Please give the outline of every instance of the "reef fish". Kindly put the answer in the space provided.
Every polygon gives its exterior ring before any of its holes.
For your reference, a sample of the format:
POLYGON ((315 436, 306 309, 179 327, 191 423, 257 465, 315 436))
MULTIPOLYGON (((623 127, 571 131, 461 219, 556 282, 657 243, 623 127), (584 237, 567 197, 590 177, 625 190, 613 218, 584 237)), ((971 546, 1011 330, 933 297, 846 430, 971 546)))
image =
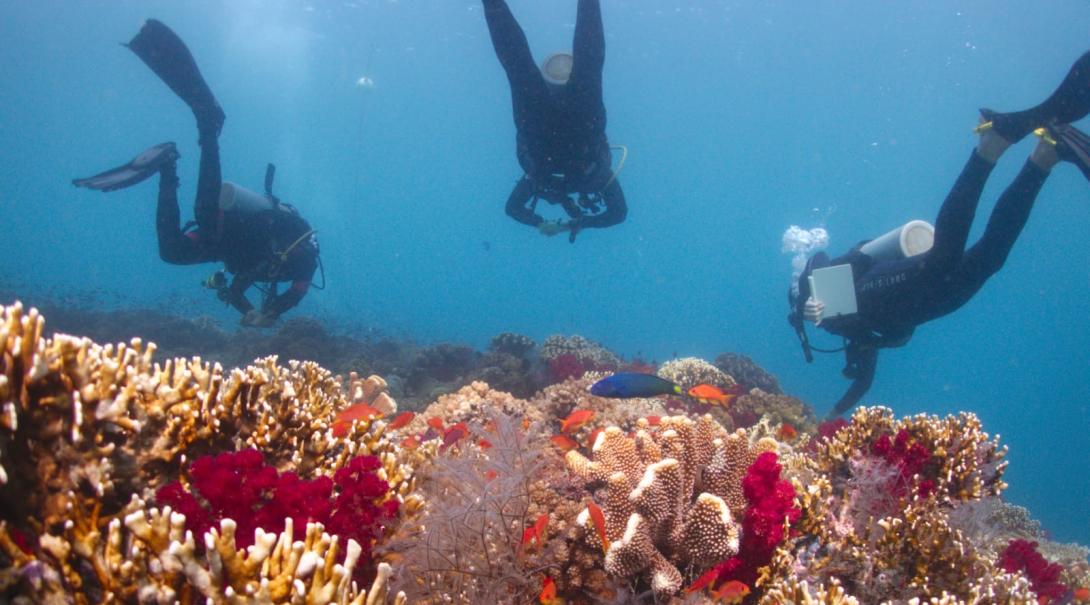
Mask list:
POLYGON ((571 438, 565 435, 555 435, 550 437, 550 441, 562 451, 565 452, 578 448, 578 443, 571 438))
POLYGON ((587 423, 595 416, 595 411, 583 409, 579 409, 572 412, 566 419, 562 421, 561 428, 561 433, 571 433, 587 423))
POLYGON ((335 437, 344 437, 347 433, 353 422, 357 420, 368 420, 374 418, 382 417, 382 412, 370 405, 362 403, 350 406, 337 413, 332 425, 332 432, 335 437))
POLYGON ((603 554, 609 550, 610 543, 606 533, 606 525, 603 511, 592 500, 588 500, 587 508, 591 520, 602 545, 603 554))
POLYGON ((778 436, 780 440, 787 441, 794 440, 797 436, 797 431, 790 423, 783 423, 778 432, 778 436))
POLYGON ((440 432, 444 432, 444 424, 441 418, 437 417, 430 417, 426 421, 428 426, 440 432))
POLYGON ((555 582, 552 578, 545 576, 543 582, 543 587, 538 599, 541 605, 564 605, 564 600, 557 596, 557 590, 555 582))
POLYGON ((387 428, 391 430, 395 430, 406 426, 416 415, 410 411, 406 411, 395 417, 390 423, 387 428))
POLYGON ((740 604, 750 593, 749 587, 745 584, 737 580, 730 580, 721 587, 710 592, 714 600, 731 605, 740 604))
POLYGON ((689 389, 687 395, 705 404, 718 405, 729 405, 740 393, 741 389, 737 388, 725 390, 710 384, 700 384, 689 389))
POLYGON ((443 437, 443 441, 438 451, 443 452, 448 449, 457 442, 468 435, 468 427, 463 421, 451 426, 446 429, 443 437))
POLYGON ((549 519, 549 513, 544 513, 538 517, 533 525, 525 529, 522 538, 521 544, 524 546, 536 540, 539 545, 543 542, 549 519))
POLYGON ((653 374, 621 372, 604 378, 593 384, 590 388, 590 393, 596 396, 610 398, 621 398, 654 397, 663 395, 684 394, 680 386, 653 374))

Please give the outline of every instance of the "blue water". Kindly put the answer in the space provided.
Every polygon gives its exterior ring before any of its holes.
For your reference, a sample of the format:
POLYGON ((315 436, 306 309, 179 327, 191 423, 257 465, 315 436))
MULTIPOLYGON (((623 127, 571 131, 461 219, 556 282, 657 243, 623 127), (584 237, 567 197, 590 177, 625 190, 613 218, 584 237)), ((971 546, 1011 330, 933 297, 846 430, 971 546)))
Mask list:
MULTIPOLYGON (((163 20, 186 40, 228 116, 221 140, 224 178, 259 189, 266 161, 278 164, 277 193, 296 204, 320 233, 329 288, 310 294, 295 313, 409 334, 426 341, 450 339, 482 346, 496 332, 583 333, 624 354, 658 358, 742 351, 779 376, 784 388, 826 411, 845 386, 839 356, 806 365, 784 316, 790 266, 779 237, 789 224, 827 227, 833 253, 915 217, 931 220, 974 144, 971 128, 982 104, 1006 111, 1035 104, 1054 88, 1075 58, 1090 47, 1090 14, 1084 1, 764 1, 603 0, 608 45, 605 84, 610 139, 632 150, 621 176, 631 209, 626 223, 613 229, 583 232, 574 246, 564 238, 547 239, 505 217, 502 206, 518 173, 507 83, 492 51, 479 3, 467 0, 318 2, 237 0, 210 2, 42 0, 0 6, 0 224, 4 225, 0 280, 38 291, 104 293, 126 304, 236 320, 196 284, 214 268, 165 266, 156 255, 153 182, 108 195, 73 188, 68 181, 119 164, 151 144, 170 139, 179 144, 185 216, 196 182, 197 137, 190 112, 123 46, 149 15, 163 20), (355 85, 364 75, 376 83, 370 90, 355 85)), ((1049 177, 1027 228, 1003 270, 961 311, 920 328, 908 347, 881 354, 876 385, 864 401, 892 406, 898 413, 974 411, 1011 447, 1008 499, 1027 506, 1058 539, 1090 542, 1090 446, 1087 302, 1090 297, 1090 189, 1074 168, 1062 165, 1049 177)), ((575 2, 511 0, 537 55, 570 46, 575 2)), ((1009 150, 990 180, 974 232, 979 235, 994 198, 1020 168, 1031 142, 1009 150)))

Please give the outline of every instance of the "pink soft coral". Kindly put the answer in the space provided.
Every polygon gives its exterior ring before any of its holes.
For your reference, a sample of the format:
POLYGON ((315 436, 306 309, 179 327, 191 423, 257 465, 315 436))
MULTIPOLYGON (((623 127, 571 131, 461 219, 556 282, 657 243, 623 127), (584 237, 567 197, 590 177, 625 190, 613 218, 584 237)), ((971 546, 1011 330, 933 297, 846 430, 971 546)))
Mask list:
POLYGON ((1067 587, 1058 580, 1064 568, 1056 563, 1050 564, 1037 550, 1038 543, 1020 539, 1012 539, 1000 555, 997 564, 1010 574, 1021 570, 1030 581, 1033 589, 1041 603, 1047 603, 1054 599, 1062 598, 1067 593, 1067 587))

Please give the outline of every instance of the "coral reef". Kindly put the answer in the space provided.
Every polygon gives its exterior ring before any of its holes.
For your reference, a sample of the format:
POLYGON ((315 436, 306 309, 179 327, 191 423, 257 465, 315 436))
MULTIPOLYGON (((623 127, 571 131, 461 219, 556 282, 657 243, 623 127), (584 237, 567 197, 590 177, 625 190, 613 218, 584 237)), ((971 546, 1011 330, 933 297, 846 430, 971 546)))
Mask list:
POLYGON ((580 378, 585 372, 614 370, 622 365, 621 359, 601 345, 578 335, 571 336, 553 335, 546 338, 540 348, 540 357, 545 364, 550 382, 559 382, 572 378, 580 378))
POLYGON ((753 425, 763 418, 767 418, 772 424, 792 426, 797 432, 810 433, 816 431, 817 421, 812 408, 797 398, 785 395, 766 392, 758 388, 754 388, 736 399, 729 408, 729 413, 737 426, 746 427, 753 425))
POLYGON ((736 384, 735 379, 710 363, 696 357, 689 357, 672 360, 663 364, 656 374, 679 385, 686 391, 699 384, 708 384, 727 389, 731 388, 736 384))
POLYGON ((730 376, 738 383, 747 389, 759 389, 764 392, 774 395, 779 395, 783 394, 777 378, 762 368, 747 356, 735 353, 723 353, 716 357, 713 363, 720 370, 730 376))
MULTIPOLYGON (((180 477, 184 462, 208 454, 255 447, 274 467, 303 476, 327 476, 342 470, 355 456, 373 456, 392 497, 407 515, 419 508, 419 498, 413 494, 413 468, 399 461, 395 447, 383 437, 383 422, 356 423, 343 442, 328 434, 334 412, 349 405, 342 383, 315 364, 294 362, 286 369, 270 358, 225 377, 221 369, 194 359, 152 364, 155 347, 135 340, 130 345, 100 346, 88 340, 61 335, 45 340, 43 317, 18 305, 4 308, 0 324, 0 401, 4 402, 0 423, 0 495, 4 513, 0 544, 5 556, 5 589, 47 600, 74 594, 91 601, 115 594, 121 599, 179 599, 190 603, 218 573, 219 559, 182 559, 180 552, 196 549, 192 532, 183 536, 184 514, 146 506, 155 491, 180 477), (157 519, 158 534, 135 522, 140 518, 157 519), (200 578, 203 583, 197 590, 186 586, 200 578)), ((221 559, 234 543, 235 520, 223 519, 219 536, 212 530, 195 538, 207 546, 215 543, 221 559)), ((310 588, 332 596, 337 589, 350 601, 357 594, 351 587, 330 588, 324 580, 310 588)), ((232 586, 260 581, 260 566, 250 566, 247 576, 231 576, 232 586)), ((356 550, 353 566, 364 545, 349 539, 347 548, 356 550)), ((320 528, 314 540, 323 542, 321 553, 331 549, 320 528)))

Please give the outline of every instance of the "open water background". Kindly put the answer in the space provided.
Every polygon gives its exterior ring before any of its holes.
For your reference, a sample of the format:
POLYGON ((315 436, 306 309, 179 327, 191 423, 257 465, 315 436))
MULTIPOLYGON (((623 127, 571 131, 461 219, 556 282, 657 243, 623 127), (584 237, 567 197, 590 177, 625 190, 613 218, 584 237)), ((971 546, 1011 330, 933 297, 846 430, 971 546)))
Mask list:
MULTIPOLYGON (((329 286, 293 311, 344 325, 369 326, 427 341, 454 340, 482 346, 497 332, 581 333, 627 355, 654 358, 742 351, 778 376, 785 389, 825 412, 846 386, 839 356, 822 356, 807 366, 784 316, 790 257, 780 251, 780 234, 791 224, 829 229, 832 254, 913 218, 932 220, 973 145, 978 106, 1014 111, 1035 104, 1051 92, 1077 56, 1090 48, 1090 10, 1084 0, 758 1, 603 0, 607 47, 605 90, 611 140, 632 150, 620 177, 630 206, 628 221, 613 229, 583 232, 575 245, 541 236, 505 217, 502 204, 518 175, 508 85, 492 51, 479 2, 463 0, 231 1, 41 0, 0 4, 0 283, 27 291, 94 295, 119 306, 163 306, 177 313, 237 320, 197 285, 214 266, 174 267, 158 261, 154 229, 155 181, 109 195, 72 188, 68 180, 108 168, 165 139, 179 144, 184 217, 190 213, 198 153, 192 114, 134 55, 116 43, 131 39, 146 16, 162 19, 186 40, 228 116, 221 140, 224 178, 259 190, 266 161, 278 164, 277 193, 296 204, 319 231, 329 286), (364 75, 375 83, 369 90, 355 84, 364 75)), ((1060 165, 1044 187, 1033 216, 1004 269, 961 311, 920 328, 907 348, 882 352, 876 384, 864 402, 890 405, 899 415, 972 410, 1011 448, 1007 498, 1030 508, 1056 538, 1090 543, 1090 329, 1086 318, 1090 296, 1090 186, 1072 166, 1060 165)), ((537 56, 570 46, 576 2, 510 0, 537 56)), ((1033 144, 1025 141, 1007 153, 989 182, 973 233, 979 235, 995 198, 1020 167, 1033 144)))

